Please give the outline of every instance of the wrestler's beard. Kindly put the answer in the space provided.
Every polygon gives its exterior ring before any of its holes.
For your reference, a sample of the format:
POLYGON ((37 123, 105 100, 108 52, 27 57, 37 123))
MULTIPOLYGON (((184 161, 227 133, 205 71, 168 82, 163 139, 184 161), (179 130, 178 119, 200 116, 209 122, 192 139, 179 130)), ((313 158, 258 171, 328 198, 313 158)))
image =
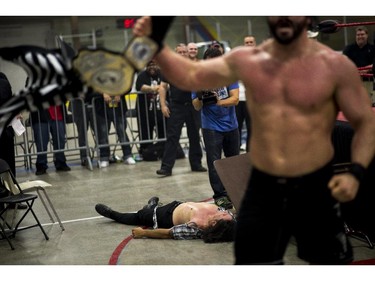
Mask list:
POLYGON ((268 22, 270 31, 273 36, 278 43, 285 45, 289 44, 294 41, 294 40, 300 36, 304 29, 307 24, 307 20, 297 23, 292 22, 287 19, 282 19, 275 23, 268 22), (288 26, 292 28, 293 30, 292 35, 290 36, 280 36, 277 31, 278 26, 283 26, 285 21, 289 22, 288 23, 288 26))

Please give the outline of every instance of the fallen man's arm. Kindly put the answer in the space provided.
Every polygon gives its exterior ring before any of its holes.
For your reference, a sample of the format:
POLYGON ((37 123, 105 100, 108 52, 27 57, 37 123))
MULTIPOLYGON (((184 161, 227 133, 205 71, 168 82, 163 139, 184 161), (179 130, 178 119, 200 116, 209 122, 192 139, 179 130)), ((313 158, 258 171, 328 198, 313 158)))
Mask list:
POLYGON ((132 230, 132 234, 133 238, 148 238, 167 239, 172 239, 171 229, 165 229, 161 228, 153 229, 144 229, 140 227, 138 227, 133 229, 132 230))
POLYGON ((149 238, 170 239, 183 240, 196 239, 200 239, 202 236, 202 230, 196 227, 195 223, 189 222, 191 223, 187 223, 174 226, 172 228, 168 229, 159 228, 155 229, 146 229, 139 227, 132 229, 132 236, 135 238, 149 238))

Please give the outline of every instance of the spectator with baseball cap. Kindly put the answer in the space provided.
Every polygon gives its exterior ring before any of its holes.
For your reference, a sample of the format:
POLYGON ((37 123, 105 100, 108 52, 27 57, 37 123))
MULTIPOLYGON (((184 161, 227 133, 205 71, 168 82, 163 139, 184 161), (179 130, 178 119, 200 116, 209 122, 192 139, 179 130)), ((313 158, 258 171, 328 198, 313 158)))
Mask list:
POLYGON ((214 40, 214 42, 213 40, 209 46, 209 48, 216 48, 220 49, 221 53, 224 54, 225 52, 224 46, 221 42, 214 40))

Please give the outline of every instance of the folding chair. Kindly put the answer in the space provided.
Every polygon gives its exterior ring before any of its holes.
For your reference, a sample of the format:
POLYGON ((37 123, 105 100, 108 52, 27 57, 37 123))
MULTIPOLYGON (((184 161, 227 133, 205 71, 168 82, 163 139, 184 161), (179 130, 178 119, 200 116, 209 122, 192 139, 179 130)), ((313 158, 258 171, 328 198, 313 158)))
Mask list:
MULTIPOLYGON (((251 163, 249 153, 245 153, 239 155, 221 159, 214 162, 214 165, 219 177, 226 189, 230 198, 233 203, 236 210, 239 210, 242 200, 246 190, 249 178, 251 174, 251 163)), ((367 234, 359 230, 354 229, 349 225, 345 221, 344 223, 345 233, 349 236, 365 242, 367 243, 369 248, 373 250, 374 245, 369 238, 367 234)), ((349 167, 350 163, 341 163, 334 165, 334 170, 336 174, 347 172, 349 167)))
POLYGON ((249 178, 251 174, 251 165, 249 153, 242 154, 217 160, 213 163, 218 174, 220 179, 224 186, 236 210, 238 211, 240 207, 243 197, 246 191, 249 178))
POLYGON ((45 189, 45 187, 51 187, 52 185, 44 181, 40 180, 36 180, 32 181, 28 181, 20 183, 19 184, 23 192, 27 193, 31 192, 36 191, 50 219, 54 224, 56 222, 51 214, 50 209, 51 209, 56 219, 59 224, 63 232, 65 229, 47 193, 45 189), (42 192, 43 194, 45 196, 42 196, 42 192))
POLYGON ((33 209, 34 201, 39 197, 35 194, 30 194, 24 193, 20 187, 11 171, 9 166, 6 161, 0 159, 0 177, 5 186, 11 194, 8 197, 0 198, 0 205, 3 204, 4 208, 0 212, 0 224, 3 224, 0 228, 1 232, 1 236, 7 240, 13 251, 14 247, 8 238, 14 238, 17 232, 23 230, 38 226, 41 230, 46 240, 50 240, 43 228, 33 209), (27 205, 27 209, 24 210, 24 212, 13 227, 13 221, 11 225, 7 222, 5 214, 11 209, 12 205, 15 205, 12 222, 16 217, 17 207, 19 203, 23 203, 27 205), (36 224, 20 228, 21 223, 30 212, 32 214, 36 222, 36 224), (9 229, 5 231, 5 225, 9 229))

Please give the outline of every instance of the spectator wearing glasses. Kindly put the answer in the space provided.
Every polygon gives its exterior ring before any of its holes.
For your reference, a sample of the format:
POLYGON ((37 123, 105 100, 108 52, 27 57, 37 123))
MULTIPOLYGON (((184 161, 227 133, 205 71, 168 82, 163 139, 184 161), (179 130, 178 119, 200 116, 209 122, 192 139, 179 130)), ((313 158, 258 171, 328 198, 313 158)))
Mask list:
MULTIPOLYGON (((235 107, 238 103, 239 99, 239 84, 236 82, 225 87, 221 87, 204 91, 192 92, 193 107, 201 112, 202 131, 205 145, 208 170, 209 174, 209 182, 214 193, 213 196, 215 204, 226 209, 232 209, 233 205, 222 182, 221 181, 214 166, 215 161, 221 159, 223 153, 225 157, 235 156, 239 154, 239 139, 238 124, 235 112, 235 107)), ((209 59, 214 59, 223 55, 219 47, 211 47, 206 50, 204 54, 204 60, 209 59)))

